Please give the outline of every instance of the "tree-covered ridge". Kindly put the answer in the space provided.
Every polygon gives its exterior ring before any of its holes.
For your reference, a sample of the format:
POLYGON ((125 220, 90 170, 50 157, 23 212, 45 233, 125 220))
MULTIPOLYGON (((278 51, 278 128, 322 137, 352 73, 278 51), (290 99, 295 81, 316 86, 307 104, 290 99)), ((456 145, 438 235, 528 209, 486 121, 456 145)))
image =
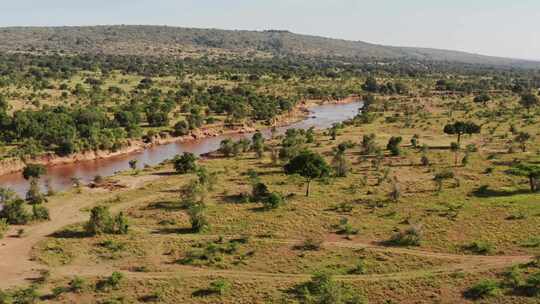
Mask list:
POLYGON ((394 47, 373 44, 360 41, 351 41, 313 36, 295 34, 288 31, 233 31, 213 29, 178 28, 179 27, 122 25, 118 26, 68 27, 17 27, 0 29, 1 51, 49 52, 107 54, 156 55, 183 56, 194 53, 212 56, 228 55, 241 57, 247 54, 254 56, 303 56, 325 58, 344 58, 350 61, 365 61, 387 59, 391 60, 400 59, 425 62, 441 62, 506 66, 539 67, 538 62, 491 57, 462 52, 424 48, 394 47))

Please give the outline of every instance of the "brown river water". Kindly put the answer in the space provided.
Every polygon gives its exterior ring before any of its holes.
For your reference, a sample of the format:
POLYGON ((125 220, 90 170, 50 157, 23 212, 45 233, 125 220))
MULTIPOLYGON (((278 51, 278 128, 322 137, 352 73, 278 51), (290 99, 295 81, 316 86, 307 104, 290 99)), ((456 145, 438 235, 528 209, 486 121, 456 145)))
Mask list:
MULTIPOLYGON (((89 183, 97 174, 105 177, 113 175, 117 172, 129 169, 129 161, 134 159, 138 160, 138 166, 155 165, 184 152, 189 152, 199 155, 218 150, 221 141, 226 138, 237 139, 252 137, 252 133, 242 134, 224 135, 162 145, 152 147, 139 152, 103 159, 47 167, 47 174, 40 179, 42 188, 47 180, 55 191, 66 190, 72 186, 72 178, 78 178, 84 183, 89 183)), ((343 104, 330 104, 315 106, 310 108, 311 113, 309 117, 299 122, 283 127, 278 128, 277 134, 282 134, 289 128, 306 129, 313 127, 317 129, 325 129, 331 127, 335 123, 341 122, 353 118, 362 106, 362 101, 343 104)), ((0 187, 10 188, 23 197, 28 189, 28 183, 22 176, 20 172, 0 176, 0 187)), ((262 130, 265 137, 270 137, 270 130, 262 130)))

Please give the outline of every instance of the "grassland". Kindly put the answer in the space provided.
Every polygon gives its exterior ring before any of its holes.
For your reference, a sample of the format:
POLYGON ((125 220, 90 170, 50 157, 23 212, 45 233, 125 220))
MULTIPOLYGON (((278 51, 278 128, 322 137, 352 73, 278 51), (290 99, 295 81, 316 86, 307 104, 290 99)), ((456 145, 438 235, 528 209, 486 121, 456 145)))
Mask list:
MULTIPOLYGON (((518 100, 510 94, 497 94, 487 106, 472 102, 472 96, 423 95, 414 97, 377 97, 374 107, 379 110, 375 122, 347 124, 332 141, 325 131, 317 132, 314 143, 305 143, 304 147, 322 154, 330 162, 336 145, 349 141, 358 144, 364 135, 375 133, 377 145, 384 147, 391 136, 403 136, 400 156, 391 156, 387 150, 382 158, 362 154, 358 145, 345 151, 351 172, 345 177, 332 177, 313 183, 310 197, 304 196, 305 183, 302 178, 284 175, 282 163, 272 161, 267 151, 261 159, 250 151, 228 159, 217 152, 197 163, 218 176, 214 187, 205 194, 206 216, 211 226, 201 233, 193 233, 186 210, 180 202, 180 190, 197 176, 193 174, 177 175, 169 162, 137 173, 127 172, 111 178, 127 185, 127 189, 111 191, 85 188, 54 195, 48 199, 53 222, 28 227, 28 237, 6 240, 8 252, 21 254, 12 260, 32 258, 31 268, 49 270, 37 286, 44 302, 113 303, 154 302, 173 303, 288 303, 305 302, 294 289, 317 272, 327 272, 372 303, 464 303, 472 300, 468 293, 472 286, 487 279, 505 283, 512 266, 517 266, 522 280, 539 271, 533 257, 540 254, 540 196, 530 191, 527 179, 506 174, 507 170, 518 161, 540 163, 540 140, 538 115, 518 111, 518 100), (129 234, 89 236, 84 229, 90 208, 97 205, 108 205, 114 214, 122 211, 129 219, 129 234), (453 151, 449 148, 456 138, 443 133, 444 124, 458 120, 470 120, 482 125, 482 133, 462 138, 461 146, 474 145, 465 164, 461 163, 466 151, 453 151), (287 203, 276 209, 266 210, 261 203, 248 200, 252 190, 248 174, 253 169, 270 191, 282 193, 287 203), (404 247, 388 245, 388 241, 398 232, 411 228, 419 229, 421 237, 418 246, 404 247), (513 140, 511 129, 533 134, 524 153, 513 140), (444 170, 452 170, 454 178, 444 181, 440 192, 433 176, 444 170), (115 270, 124 275, 119 284, 109 288, 101 288, 115 270), (223 292, 216 292, 211 283, 224 278, 231 286, 223 292), (68 289, 76 276, 84 279, 80 289, 68 289), (28 252, 15 251, 14 242, 26 242, 28 252), (357 232, 342 234, 344 220, 357 232), (390 194, 398 186, 400 191, 399 199, 392 199, 390 194), (428 157, 430 165, 422 165, 421 156, 428 157), (418 134, 416 148, 408 142, 418 134)), ((538 297, 525 295, 500 282, 495 293, 476 299, 483 303, 538 303, 538 297)), ((22 266, 21 273, 38 278, 44 276, 22 266)), ((280 145, 280 137, 266 142, 269 150, 280 145)))

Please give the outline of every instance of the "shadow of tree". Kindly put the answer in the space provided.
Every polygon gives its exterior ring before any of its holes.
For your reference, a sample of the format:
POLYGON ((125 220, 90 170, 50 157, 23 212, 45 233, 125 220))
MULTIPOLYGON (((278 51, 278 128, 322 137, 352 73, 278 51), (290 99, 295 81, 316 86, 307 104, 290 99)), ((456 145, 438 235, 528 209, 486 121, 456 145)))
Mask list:
POLYGON ((146 208, 145 206, 144 210, 156 210, 177 211, 184 210, 187 208, 178 202, 168 201, 159 201, 149 204, 146 208))
POLYGON ((190 227, 182 227, 178 228, 161 228, 154 231, 152 232, 155 234, 163 234, 161 235, 170 234, 191 234, 196 232, 195 230, 190 227))
POLYGON ((47 236, 57 238, 75 239, 78 239, 82 238, 91 237, 92 235, 87 232, 83 230, 72 229, 68 229, 70 228, 55 232, 47 236))
POLYGON ((200 289, 195 291, 192 294, 193 297, 207 297, 212 296, 218 293, 212 290, 206 289, 200 289))
POLYGON ((503 197, 516 195, 523 194, 530 194, 531 192, 530 190, 526 189, 520 189, 511 191, 507 190, 500 190, 490 189, 488 185, 483 185, 474 190, 469 194, 476 197, 488 198, 486 197, 503 197))
POLYGON ((226 203, 233 204, 242 204, 249 203, 250 201, 249 195, 245 193, 242 193, 238 194, 228 195, 223 197, 223 201, 226 203))

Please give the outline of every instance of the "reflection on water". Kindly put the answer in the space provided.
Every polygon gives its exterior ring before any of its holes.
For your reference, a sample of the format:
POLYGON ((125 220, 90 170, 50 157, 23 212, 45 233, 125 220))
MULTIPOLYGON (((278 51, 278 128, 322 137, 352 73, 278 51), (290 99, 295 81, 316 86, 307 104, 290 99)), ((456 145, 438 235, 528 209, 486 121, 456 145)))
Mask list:
MULTIPOLYGON (((206 138, 185 142, 179 142, 152 147, 140 152, 105 159, 48 167, 47 175, 41 178, 42 183, 47 180, 55 191, 64 190, 71 186, 73 177, 80 178, 83 183, 89 183, 96 175, 111 176, 116 172, 129 169, 129 160, 137 159, 139 166, 150 165, 155 165, 178 154, 189 152, 199 155, 217 150, 222 140, 226 138, 238 139, 252 136, 252 134, 235 134, 206 138)), ((330 127, 334 123, 344 121, 355 116, 362 105, 361 101, 347 104, 332 104, 317 106, 310 109, 312 113, 310 117, 300 122, 278 129, 278 134, 284 133, 287 129, 294 128, 306 129, 312 127, 323 129, 330 127)), ((28 184, 20 172, 11 174, 0 176, 0 186, 11 188, 19 194, 24 195, 28 188, 28 184)), ((267 138, 270 134, 269 129, 262 132, 267 138)))

